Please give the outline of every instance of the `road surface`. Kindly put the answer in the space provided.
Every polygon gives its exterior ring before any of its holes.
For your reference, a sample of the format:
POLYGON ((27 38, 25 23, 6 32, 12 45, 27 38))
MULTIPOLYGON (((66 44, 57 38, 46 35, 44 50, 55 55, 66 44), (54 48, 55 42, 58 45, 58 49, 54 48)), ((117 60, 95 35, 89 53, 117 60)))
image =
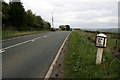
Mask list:
POLYGON ((63 42, 67 36, 71 32, 48 32, 46 33, 38 34, 27 36, 17 38, 3 41, 2 43, 3 47, 1 51, 3 51, 2 56, 2 77, 5 78, 44 78, 51 64, 57 53, 63 42))

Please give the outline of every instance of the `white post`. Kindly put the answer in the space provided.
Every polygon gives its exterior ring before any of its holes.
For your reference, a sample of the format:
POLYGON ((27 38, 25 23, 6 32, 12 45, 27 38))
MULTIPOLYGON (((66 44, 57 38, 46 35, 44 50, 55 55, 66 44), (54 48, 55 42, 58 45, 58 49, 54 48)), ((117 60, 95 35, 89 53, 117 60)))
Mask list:
POLYGON ((100 64, 101 62, 103 50, 103 48, 98 48, 97 50, 96 63, 96 64, 100 64))

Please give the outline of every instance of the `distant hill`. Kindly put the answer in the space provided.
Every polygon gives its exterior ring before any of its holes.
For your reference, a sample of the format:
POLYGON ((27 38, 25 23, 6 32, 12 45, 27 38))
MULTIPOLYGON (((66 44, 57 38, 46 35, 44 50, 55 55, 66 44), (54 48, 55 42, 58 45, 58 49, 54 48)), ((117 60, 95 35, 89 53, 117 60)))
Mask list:
POLYGON ((91 31, 95 31, 106 32, 111 32, 116 33, 120 33, 120 28, 111 28, 107 29, 87 29, 91 31))
POLYGON ((120 28, 112 28, 108 29, 98 29, 98 31, 103 32, 111 32, 116 33, 120 33, 120 28))

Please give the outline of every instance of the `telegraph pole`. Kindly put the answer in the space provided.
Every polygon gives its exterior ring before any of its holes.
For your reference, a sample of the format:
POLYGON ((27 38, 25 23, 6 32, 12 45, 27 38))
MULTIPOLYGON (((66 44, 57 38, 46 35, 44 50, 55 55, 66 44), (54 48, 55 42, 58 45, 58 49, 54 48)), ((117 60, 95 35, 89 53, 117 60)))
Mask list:
POLYGON ((52 28, 54 28, 54 23, 53 12, 52 13, 52 28))

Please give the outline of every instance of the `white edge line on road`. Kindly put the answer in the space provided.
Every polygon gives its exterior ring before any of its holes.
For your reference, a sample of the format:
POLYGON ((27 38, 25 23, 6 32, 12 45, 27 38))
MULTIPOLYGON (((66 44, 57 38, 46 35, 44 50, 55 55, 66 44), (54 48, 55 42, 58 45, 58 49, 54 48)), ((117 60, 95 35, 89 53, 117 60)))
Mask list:
POLYGON ((64 45, 66 41, 71 33, 71 31, 69 35, 68 33, 68 35, 64 41, 57 54, 50 67, 46 75, 44 80, 48 79, 48 77, 49 79, 53 70, 53 67, 58 59, 64 45))

